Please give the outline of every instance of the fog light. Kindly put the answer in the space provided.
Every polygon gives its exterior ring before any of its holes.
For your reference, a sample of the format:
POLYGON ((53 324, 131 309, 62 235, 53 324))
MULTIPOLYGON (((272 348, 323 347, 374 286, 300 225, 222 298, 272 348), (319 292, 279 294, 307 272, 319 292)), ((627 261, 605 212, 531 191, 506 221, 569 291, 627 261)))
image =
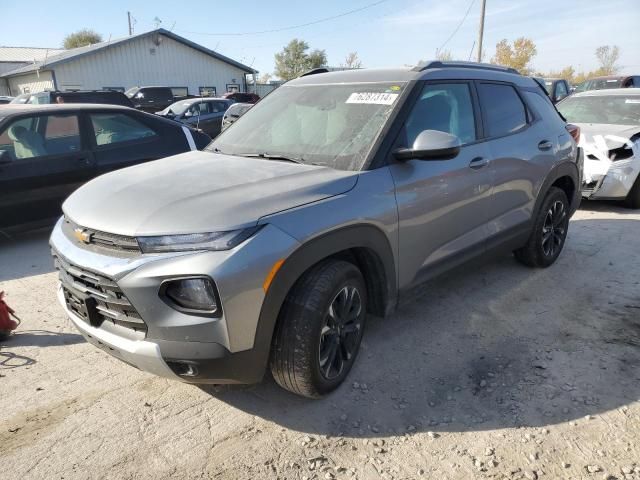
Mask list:
POLYGON ((161 296, 163 296, 181 309, 188 311, 194 311, 212 314, 217 313, 219 309, 215 286, 210 278, 206 277, 200 277, 196 278, 188 278, 172 280, 165 282, 161 291, 161 296))

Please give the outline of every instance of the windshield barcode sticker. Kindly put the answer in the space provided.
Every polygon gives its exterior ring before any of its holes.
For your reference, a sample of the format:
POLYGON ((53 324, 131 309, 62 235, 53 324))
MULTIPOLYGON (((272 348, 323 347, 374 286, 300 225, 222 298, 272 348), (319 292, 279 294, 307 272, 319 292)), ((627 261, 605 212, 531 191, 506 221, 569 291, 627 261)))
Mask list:
POLYGON ((350 104, 371 104, 388 105, 392 105, 398 96, 398 93, 387 93, 365 92, 360 93, 356 92, 351 94, 345 103, 350 104))

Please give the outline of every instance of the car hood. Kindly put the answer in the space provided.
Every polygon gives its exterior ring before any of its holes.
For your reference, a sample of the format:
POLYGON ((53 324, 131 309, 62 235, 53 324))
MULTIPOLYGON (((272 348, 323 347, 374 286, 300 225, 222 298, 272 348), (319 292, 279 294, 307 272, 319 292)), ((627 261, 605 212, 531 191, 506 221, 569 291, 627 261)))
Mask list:
POLYGON ((599 143, 595 137, 602 136, 608 149, 614 149, 625 145, 626 141, 640 132, 640 125, 624 125, 604 124, 582 123, 574 123, 580 127, 581 137, 583 137, 585 142, 590 144, 599 143))
POLYGON ((325 167, 291 163, 280 161, 229 156, 208 152, 194 151, 116 171, 99 177, 82 186, 65 201, 63 208, 65 215, 78 225, 119 235, 136 236, 227 231, 255 224, 263 216, 320 200, 347 192, 356 185, 358 172, 340 171, 325 167))

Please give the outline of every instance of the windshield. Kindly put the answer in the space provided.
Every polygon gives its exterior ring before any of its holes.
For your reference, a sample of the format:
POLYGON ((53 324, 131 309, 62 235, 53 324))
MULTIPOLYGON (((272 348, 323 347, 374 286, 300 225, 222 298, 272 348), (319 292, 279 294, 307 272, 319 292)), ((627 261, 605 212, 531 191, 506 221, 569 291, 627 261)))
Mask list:
POLYGON ((172 114, 177 115, 181 115, 185 113, 189 107, 195 103, 197 103, 193 101, 189 102, 183 101, 179 101, 181 102, 176 102, 166 108, 159 113, 163 115, 172 114))
POLYGON ((254 106, 233 125, 210 144, 206 149, 234 155, 245 154, 294 157, 303 163, 323 165, 342 170, 360 170, 370 150, 395 106, 406 83, 365 83, 354 84, 286 85, 280 87, 254 106))
POLYGON ((567 121, 573 123, 593 123, 627 125, 640 124, 640 95, 613 95, 609 96, 598 96, 570 97, 563 101, 557 104, 557 108, 567 121))
POLYGON ((22 104, 26 103, 29 98, 31 94, 21 94, 14 98, 10 103, 13 104, 22 104))

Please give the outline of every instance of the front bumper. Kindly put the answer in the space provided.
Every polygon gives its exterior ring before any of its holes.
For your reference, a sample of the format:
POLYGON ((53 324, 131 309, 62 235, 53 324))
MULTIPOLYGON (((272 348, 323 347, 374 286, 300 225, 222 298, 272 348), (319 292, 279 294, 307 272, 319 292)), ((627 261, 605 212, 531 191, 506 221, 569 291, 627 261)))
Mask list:
POLYGON ((640 142, 635 142, 632 149, 633 153, 631 157, 621 160, 611 161, 606 154, 600 153, 599 155, 591 154, 587 155, 585 159, 585 173, 582 188, 582 197, 590 199, 617 200, 625 199, 633 186, 640 173, 640 142))
POLYGON ((283 258, 296 248, 297 241, 274 226, 267 225, 254 236, 230 251, 123 256, 101 250, 88 248, 65 235, 59 221, 52 234, 50 242, 54 253, 79 270, 103 276, 113 281, 144 322, 146 330, 131 330, 107 319, 94 326, 67 307, 62 287, 59 293, 59 298, 73 324, 87 340, 115 357, 142 370, 164 377, 195 383, 250 383, 261 381, 266 365, 266 358, 254 351, 257 327, 264 296, 263 283, 274 263, 283 258), (168 279, 195 275, 206 275, 213 279, 217 287, 223 314, 218 317, 194 315, 178 311, 161 299, 159 293, 162 282, 168 279))

